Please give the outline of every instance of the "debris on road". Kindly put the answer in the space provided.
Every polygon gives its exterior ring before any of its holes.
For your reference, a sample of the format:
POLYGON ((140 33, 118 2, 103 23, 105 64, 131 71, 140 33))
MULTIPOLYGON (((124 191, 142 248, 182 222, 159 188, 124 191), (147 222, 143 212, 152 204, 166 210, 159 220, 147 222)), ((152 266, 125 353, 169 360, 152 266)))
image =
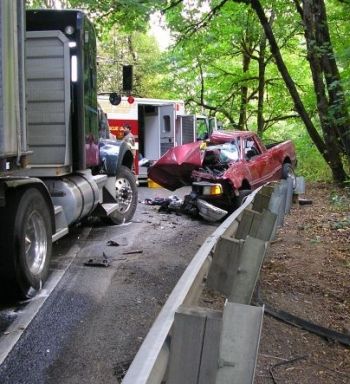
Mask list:
POLYGON ((127 251, 121 253, 124 255, 135 254, 139 254, 143 253, 143 250, 130 250, 132 251, 127 251))
POLYGON ((180 211, 183 205, 183 200, 179 198, 175 195, 173 195, 166 198, 158 197, 152 198, 154 199, 147 198, 143 201, 142 202, 143 204, 150 205, 159 205, 161 210, 162 209, 170 211, 172 210, 175 211, 180 211))
POLYGON ((313 203, 311 199, 303 198, 299 198, 298 201, 299 205, 312 205, 312 203, 313 203))
POLYGON ((109 260, 103 259, 92 259, 94 258, 90 259, 86 262, 84 264, 85 266, 96 267, 109 267, 110 265, 108 261, 109 260))
POLYGON ((86 262, 84 264, 85 266, 98 267, 109 267, 110 265, 109 261, 105 253, 103 251, 103 256, 98 258, 91 258, 86 262))
POLYGON ((110 240, 108 241, 107 242, 107 246, 120 246, 121 244, 115 241, 111 240, 110 240))
POLYGON ((112 239, 107 241, 106 245, 109 246, 117 247, 118 246, 124 246, 128 245, 128 241, 126 237, 121 237, 123 238, 119 238, 116 240, 112 240, 112 239))
POLYGON ((209 222, 214 222, 222 220, 228 213, 227 211, 219 208, 201 199, 197 198, 191 194, 185 196, 183 200, 174 195, 164 198, 156 197, 152 199, 146 199, 141 203, 148 205, 160 205, 159 212, 165 212, 169 213, 174 212, 178 214, 186 214, 192 217, 198 218, 200 217, 209 222))

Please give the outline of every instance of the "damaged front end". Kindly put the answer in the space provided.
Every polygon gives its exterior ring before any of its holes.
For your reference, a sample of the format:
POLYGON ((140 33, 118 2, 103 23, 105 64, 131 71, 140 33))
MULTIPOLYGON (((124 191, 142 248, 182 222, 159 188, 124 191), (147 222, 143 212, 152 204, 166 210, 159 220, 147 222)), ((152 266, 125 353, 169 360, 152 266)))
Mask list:
POLYGON ((201 217, 207 221, 212 222, 221 221, 228 213, 228 211, 222 209, 211 204, 206 201, 201 199, 197 199, 196 206, 197 204, 198 213, 201 217))
POLYGON ((234 202, 236 197, 235 178, 234 174, 230 169, 231 165, 239 160, 239 144, 236 139, 236 135, 222 134, 217 133, 207 141, 199 141, 170 149, 163 157, 150 167, 148 177, 153 180, 165 188, 170 190, 174 190, 184 186, 192 185, 192 191, 185 206, 191 211, 196 210, 198 214, 207 220, 212 221, 219 221, 234 209, 234 202))

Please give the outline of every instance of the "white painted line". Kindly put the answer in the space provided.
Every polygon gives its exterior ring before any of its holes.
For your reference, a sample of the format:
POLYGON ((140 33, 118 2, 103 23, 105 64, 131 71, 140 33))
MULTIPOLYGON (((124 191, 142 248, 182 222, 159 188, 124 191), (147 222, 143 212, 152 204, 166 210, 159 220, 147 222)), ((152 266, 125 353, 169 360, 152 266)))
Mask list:
MULTIPOLYGON (((64 275, 67 270, 81 249, 81 245, 74 244, 67 253, 68 262, 63 269, 52 271, 44 287, 25 307, 23 313, 19 312, 17 317, 0 337, 0 365, 3 363, 7 356, 13 348, 36 315, 46 300, 50 295, 64 275)), ((85 228, 79 236, 79 242, 82 240, 86 240, 92 228, 85 228)))

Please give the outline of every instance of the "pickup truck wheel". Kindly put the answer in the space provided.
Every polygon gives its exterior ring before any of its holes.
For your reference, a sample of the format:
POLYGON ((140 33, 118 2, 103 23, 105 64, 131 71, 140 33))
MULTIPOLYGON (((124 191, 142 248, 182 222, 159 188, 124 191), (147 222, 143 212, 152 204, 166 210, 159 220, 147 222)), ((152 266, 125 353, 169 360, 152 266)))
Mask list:
POLYGON ((52 229, 49 208, 42 194, 36 188, 29 188, 29 189, 17 192, 10 199, 6 208, 7 217, 1 217, 1 229, 3 231, 4 240, 0 246, 5 275, 2 280, 8 288, 10 288, 11 296, 18 298, 28 298, 33 297, 42 286, 47 277, 51 255, 52 243, 52 229))
POLYGON ((116 176, 116 180, 115 184, 116 188, 116 201, 118 205, 118 209, 113 212, 106 220, 111 224, 121 224, 130 221, 134 215, 137 205, 138 193, 135 176, 130 169, 125 166, 121 166, 116 176))
POLYGON ((246 190, 239 190, 239 196, 235 197, 233 207, 234 207, 233 211, 239 208, 244 202, 246 198, 252 191, 248 189, 246 190))
POLYGON ((241 190, 239 191, 238 202, 239 205, 237 206, 240 206, 245 202, 246 198, 252 191, 248 189, 246 190, 241 190))
POLYGON ((286 179, 291 178, 293 181, 293 188, 295 187, 296 179, 295 173, 293 168, 291 164, 287 163, 284 163, 282 169, 282 179, 286 179))

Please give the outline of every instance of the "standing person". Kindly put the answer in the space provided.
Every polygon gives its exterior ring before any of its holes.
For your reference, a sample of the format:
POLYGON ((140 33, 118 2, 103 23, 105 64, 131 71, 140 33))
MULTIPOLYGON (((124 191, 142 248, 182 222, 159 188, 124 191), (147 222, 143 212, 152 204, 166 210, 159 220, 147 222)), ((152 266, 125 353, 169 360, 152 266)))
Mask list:
POLYGON ((127 142, 130 147, 134 157, 134 159, 136 154, 135 143, 135 138, 133 134, 131 133, 131 129, 130 125, 126 123, 126 124, 123 125, 124 132, 124 136, 123 140, 127 142))

